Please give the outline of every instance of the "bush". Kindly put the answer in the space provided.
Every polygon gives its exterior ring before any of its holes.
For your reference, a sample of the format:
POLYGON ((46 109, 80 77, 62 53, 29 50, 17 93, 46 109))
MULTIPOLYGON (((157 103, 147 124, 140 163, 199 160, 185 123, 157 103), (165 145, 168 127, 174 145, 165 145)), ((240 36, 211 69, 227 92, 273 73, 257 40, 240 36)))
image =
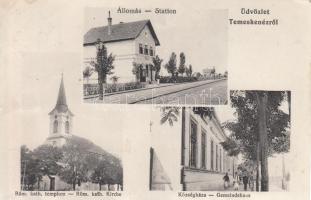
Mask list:
POLYGON ((99 89, 98 84, 84 84, 83 86, 84 96, 97 95, 99 94, 99 89))
POLYGON ((124 83, 110 84, 106 84, 104 88, 106 94, 107 93, 119 92, 123 91, 132 90, 136 89, 145 88, 145 84, 143 84, 139 82, 130 82, 128 83, 124 83))
MULTIPOLYGON (((145 88, 146 84, 138 82, 130 82, 126 83, 121 83, 109 84, 105 84, 104 89, 104 93, 108 93, 119 92, 123 91, 132 90, 136 89, 145 88)), ((98 84, 84 84, 84 96, 94 95, 98 95, 99 89, 98 84)))
POLYGON ((198 78, 196 77, 183 77, 181 76, 177 77, 163 76, 161 77, 160 78, 160 83, 176 83, 191 82, 198 81, 198 78))

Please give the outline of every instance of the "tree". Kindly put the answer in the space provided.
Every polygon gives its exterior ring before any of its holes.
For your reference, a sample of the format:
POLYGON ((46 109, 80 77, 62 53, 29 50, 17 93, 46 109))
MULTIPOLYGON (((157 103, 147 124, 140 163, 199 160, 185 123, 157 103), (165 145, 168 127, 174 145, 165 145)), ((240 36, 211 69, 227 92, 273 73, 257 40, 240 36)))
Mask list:
POLYGON ((89 81, 89 77, 90 78, 94 71, 94 69, 92 67, 88 66, 87 65, 83 71, 83 78, 87 80, 87 85, 89 81))
POLYGON ((241 149, 241 151, 246 159, 255 161, 261 164, 261 175, 262 179, 261 186, 262 191, 268 191, 269 187, 268 165, 267 158, 275 153, 288 152, 289 148, 289 115, 280 109, 280 106, 284 99, 286 94, 285 92, 275 91, 235 91, 231 93, 231 105, 235 110, 235 114, 238 120, 226 122, 225 127, 230 130, 234 139, 238 141, 241 149))
POLYGON ((161 65, 163 61, 163 59, 160 59, 158 55, 155 55, 157 56, 152 58, 153 64, 153 70, 155 70, 155 78, 158 79, 159 77, 159 73, 161 69, 161 65))
MULTIPOLYGON (((120 172, 116 170, 122 169, 121 163, 119 159, 100 148, 90 141, 76 136, 73 136, 68 139, 66 144, 62 147, 63 157, 61 161, 64 166, 61 171, 60 174, 61 179, 67 183, 72 185, 73 190, 75 190, 77 183, 79 186, 82 182, 86 182, 92 180, 99 184, 103 184, 103 181, 98 182, 100 177, 104 178, 106 179, 101 179, 107 182, 107 184, 112 184, 117 183, 116 178, 120 172), (109 177, 107 179, 106 176, 108 173, 109 177)), ((119 185, 123 183, 118 182, 119 185)))
POLYGON ((116 76, 114 76, 110 78, 113 84, 117 84, 118 81, 120 77, 116 76))
POLYGON ((177 122, 178 120, 179 115, 180 111, 180 107, 161 107, 161 111, 162 111, 160 123, 163 124, 167 122, 168 122, 170 126, 173 126, 174 122, 177 122))
POLYGON ((97 164, 95 166, 94 170, 91 175, 91 179, 94 183, 98 183, 99 185, 100 191, 103 184, 108 184, 108 190, 111 183, 112 184, 117 184, 122 187, 123 183, 123 170, 122 165, 120 160, 116 158, 106 159, 108 158, 101 158, 97 164))
POLYGON ((227 78, 228 76, 228 71, 225 71, 224 73, 224 77, 227 78))
POLYGON ((189 77, 193 76, 192 75, 192 67, 191 63, 187 69, 186 67, 186 75, 189 77))
POLYGON ((140 74, 142 70, 142 65, 135 62, 133 62, 133 67, 132 72, 135 76, 136 77, 136 81, 139 82, 140 76, 140 74))
POLYGON ((199 72, 197 72, 196 74, 195 72, 195 77, 199 80, 202 76, 203 75, 199 72))
POLYGON ((177 69, 176 66, 176 54, 173 52, 171 55, 169 60, 167 64, 166 62, 165 68, 167 69, 168 73, 170 73, 172 77, 173 78, 175 74, 177 69))
MULTIPOLYGON (((173 126, 174 122, 177 122, 180 112, 180 107, 161 107, 161 118, 160 123, 163 124, 167 122, 169 122, 169 125, 173 126)), ((214 108, 210 107, 194 107, 192 108, 194 113, 200 115, 203 119, 207 116, 211 119, 214 112, 214 108)))
POLYGON ((184 52, 180 53, 180 60, 179 64, 178 73, 180 73, 183 77, 183 75, 185 72, 186 67, 185 66, 186 58, 184 53, 182 53, 184 52))
POLYGON ((107 49, 99 40, 99 47, 97 51, 96 60, 96 62, 93 61, 92 60, 91 65, 93 65, 98 75, 99 93, 99 99, 102 100, 103 100, 103 84, 105 84, 107 79, 107 75, 109 75, 113 74, 112 70, 114 69, 113 63, 115 59, 115 55, 114 57, 111 53, 108 55, 107 49))
POLYGON ((38 160, 36 160, 33 156, 33 155, 32 151, 28 149, 24 144, 21 148, 21 165, 20 163, 21 169, 21 190, 33 190, 35 183, 38 182, 38 186, 40 181, 42 179, 42 175, 39 170, 39 165, 38 160))
POLYGON ((216 70, 214 66, 211 70, 211 74, 215 80, 215 78, 216 70))
POLYGON ((227 151, 229 156, 235 156, 239 155, 241 151, 240 146, 236 140, 232 137, 228 137, 225 141, 221 143, 221 144, 226 151, 227 151))
MULTIPOLYGON (((45 144, 40 146, 33 150, 33 156, 35 160, 36 160, 38 164, 35 168, 36 168, 38 174, 36 176, 41 177, 45 175, 49 177, 50 181, 50 183, 52 183, 53 175, 57 175, 58 173, 62 168, 62 167, 59 163, 63 156, 62 151, 58 148, 51 145, 47 145, 45 144)), ((42 179, 39 179, 39 183, 40 181, 42 179)))
MULTIPOLYGON (((63 154, 63 158, 61 162, 64 163, 64 166, 60 173, 60 178, 67 183, 72 185, 73 191, 74 189, 75 191, 77 183, 79 186, 82 182, 86 182, 88 179, 88 171, 93 167, 91 164, 88 152, 89 148, 89 146, 88 142, 80 142, 82 141, 76 138, 71 138, 62 148, 63 154)), ((95 164, 96 162, 97 158, 96 160, 95 158, 95 164)))

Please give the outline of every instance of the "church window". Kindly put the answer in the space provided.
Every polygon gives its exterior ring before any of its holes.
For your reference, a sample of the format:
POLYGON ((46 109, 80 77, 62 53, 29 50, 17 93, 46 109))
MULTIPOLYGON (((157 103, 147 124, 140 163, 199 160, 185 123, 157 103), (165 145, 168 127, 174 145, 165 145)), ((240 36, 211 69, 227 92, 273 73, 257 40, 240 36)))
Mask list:
POLYGON ((53 133, 57 133, 58 131, 58 122, 59 121, 55 120, 53 126, 53 133))
POLYGON ((68 133, 69 133, 69 123, 70 122, 66 121, 65 126, 65 132, 68 133))
POLYGON ((142 54, 143 54, 143 45, 141 44, 139 44, 139 53, 142 54))
POLYGON ((196 167, 197 155, 197 126, 192 120, 191 122, 190 143, 190 167, 196 167))
POLYGON ((150 49, 150 56, 154 56, 153 48, 151 46, 150 49))

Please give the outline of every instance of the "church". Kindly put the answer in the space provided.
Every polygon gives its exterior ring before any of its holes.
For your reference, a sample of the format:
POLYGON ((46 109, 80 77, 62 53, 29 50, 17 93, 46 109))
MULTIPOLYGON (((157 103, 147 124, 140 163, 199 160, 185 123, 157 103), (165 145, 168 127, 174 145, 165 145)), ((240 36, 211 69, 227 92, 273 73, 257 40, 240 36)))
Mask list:
MULTIPOLYGON (((131 22, 121 22, 113 24, 112 21, 109 10, 107 25, 98 27, 91 28, 84 36, 84 40, 83 44, 84 50, 84 67, 92 67, 91 63, 96 61, 96 57, 100 42, 107 48, 108 54, 111 54, 115 56, 113 73, 107 77, 107 83, 112 83, 112 77, 117 77, 117 82, 120 83, 136 82, 149 83, 155 82, 155 71, 152 67, 153 62, 152 61, 156 54, 156 46, 161 45, 150 20, 143 20, 131 22), (133 63, 137 64, 138 68, 137 72, 133 73, 133 63)), ((97 83, 97 73, 93 73, 90 79, 97 83)))
POLYGON ((55 107, 48 113, 50 121, 49 124, 49 133, 44 143, 33 150, 28 150, 28 155, 24 156, 21 152, 21 184, 22 190, 55 191, 84 190, 107 190, 111 191, 118 190, 122 190, 123 184, 123 169, 121 160, 117 157, 113 155, 87 139, 73 134, 73 119, 74 115, 69 108, 67 102, 63 77, 62 75, 55 107), (31 179, 36 181, 30 184, 31 179))

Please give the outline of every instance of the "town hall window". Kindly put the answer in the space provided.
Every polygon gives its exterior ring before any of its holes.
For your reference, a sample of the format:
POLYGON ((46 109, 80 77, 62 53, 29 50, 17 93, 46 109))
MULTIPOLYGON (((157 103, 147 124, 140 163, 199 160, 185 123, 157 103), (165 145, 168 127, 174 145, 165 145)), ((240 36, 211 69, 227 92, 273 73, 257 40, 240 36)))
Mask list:
POLYGON ((58 122, 59 121, 55 120, 53 126, 53 133, 57 133, 58 131, 58 122))
POLYGON ((139 44, 139 53, 142 54, 143 54, 143 45, 141 44, 139 44))
POLYGON ((66 121, 65 126, 65 132, 68 133, 69 133, 69 123, 70 122, 66 121))
POLYGON ((216 150, 216 162, 215 160, 216 167, 216 171, 218 171, 218 155, 219 157, 218 152, 218 146, 217 143, 215 148, 216 150))
POLYGON ((211 162, 210 160, 211 164, 211 170, 214 170, 214 143, 211 139, 211 162))
POLYGON ((204 169, 206 169, 206 134, 203 130, 202 132, 201 143, 201 167, 204 169))
POLYGON ((219 161, 220 159, 219 163, 220 173, 222 170, 222 150, 220 147, 219 152, 219 161))
POLYGON ((190 167, 196 167, 197 155, 197 126, 192 120, 191 122, 190 143, 190 167))

